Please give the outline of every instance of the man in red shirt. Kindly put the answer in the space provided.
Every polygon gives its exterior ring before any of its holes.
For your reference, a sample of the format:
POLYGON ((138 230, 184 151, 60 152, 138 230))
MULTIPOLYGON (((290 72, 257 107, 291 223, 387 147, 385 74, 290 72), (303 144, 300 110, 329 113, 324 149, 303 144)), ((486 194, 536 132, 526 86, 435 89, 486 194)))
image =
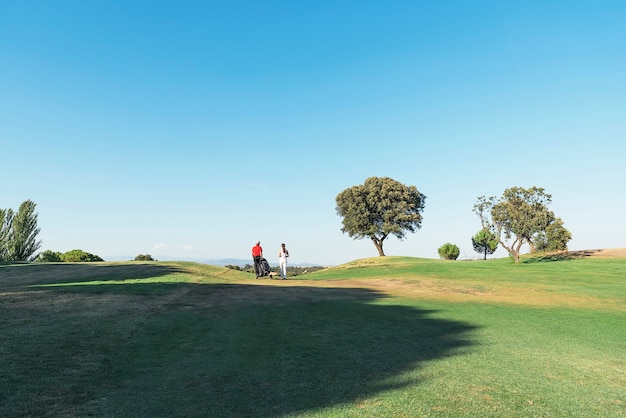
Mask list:
POLYGON ((260 245, 260 241, 257 241, 256 245, 252 248, 252 255, 254 262, 254 268, 257 280, 260 274, 260 266, 259 266, 261 258, 263 257, 263 251, 261 246, 260 245))

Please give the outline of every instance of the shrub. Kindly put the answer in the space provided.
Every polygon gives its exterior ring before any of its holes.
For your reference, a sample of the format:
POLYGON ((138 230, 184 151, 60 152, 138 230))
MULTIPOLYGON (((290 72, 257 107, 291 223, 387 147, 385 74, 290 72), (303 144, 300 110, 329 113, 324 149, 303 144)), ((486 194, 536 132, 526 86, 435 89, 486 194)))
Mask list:
POLYGON ((138 254, 134 259, 134 261, 155 261, 150 254, 138 254))
POLYGON ((441 246, 438 250, 438 255, 439 253, 440 258, 450 260, 455 260, 459 257, 460 251, 459 247, 453 244, 449 243, 445 243, 445 244, 441 246))
POLYGON ((240 271, 242 270, 241 267, 240 267, 236 265, 227 265, 224 267, 230 269, 240 271))
POLYGON ((55 252, 50 250, 46 250, 39 254, 38 255, 35 261, 40 262, 62 262, 61 258, 62 254, 59 252, 55 252))
POLYGON ((62 254, 60 258, 64 262, 92 262, 105 261, 98 256, 84 251, 79 249, 75 249, 77 250, 72 250, 62 254))

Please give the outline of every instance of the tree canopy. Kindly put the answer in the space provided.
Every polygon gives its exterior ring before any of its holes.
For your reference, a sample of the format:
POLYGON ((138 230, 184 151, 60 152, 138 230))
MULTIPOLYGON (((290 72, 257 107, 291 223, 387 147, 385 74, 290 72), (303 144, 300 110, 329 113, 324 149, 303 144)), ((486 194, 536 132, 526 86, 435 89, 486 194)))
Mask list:
POLYGON ((407 232, 414 232, 421 227, 422 217, 426 196, 420 193, 415 186, 407 186, 397 181, 387 177, 370 177, 365 180, 364 184, 351 187, 338 194, 336 198, 336 212, 343 217, 342 226, 342 232, 355 239, 370 238, 374 244, 380 256, 384 256, 383 245, 384 240, 391 234, 401 240, 405 238, 407 232))
POLYGON ((534 249, 538 252, 548 252, 565 251, 568 249, 567 244, 572 238, 571 234, 564 226, 561 218, 556 218, 551 224, 546 227, 545 231, 538 233, 534 239, 534 249))
POLYGON ((483 196, 479 197, 474 207, 474 212, 480 217, 483 228, 495 233, 500 243, 514 259, 517 264, 520 260, 520 251, 523 244, 528 244, 531 251, 534 251, 534 239, 541 233, 545 231, 556 219, 554 213, 548 209, 551 199, 551 195, 546 193, 543 188, 533 186, 528 189, 517 187, 513 187, 505 190, 501 198, 497 199, 493 197, 487 198, 483 196))

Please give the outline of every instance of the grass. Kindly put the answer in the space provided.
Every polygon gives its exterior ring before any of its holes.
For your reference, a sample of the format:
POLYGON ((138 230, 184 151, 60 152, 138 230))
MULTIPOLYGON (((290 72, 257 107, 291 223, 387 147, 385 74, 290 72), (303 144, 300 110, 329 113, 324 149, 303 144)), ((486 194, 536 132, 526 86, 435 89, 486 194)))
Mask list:
POLYGON ((193 263, 152 263, 26 264, 0 265, 0 416, 191 416, 308 417, 525 416, 626 417, 626 259, 601 259, 529 260, 518 266, 505 259, 476 262, 456 262, 398 257, 364 259, 286 281, 256 280, 247 273, 193 263))

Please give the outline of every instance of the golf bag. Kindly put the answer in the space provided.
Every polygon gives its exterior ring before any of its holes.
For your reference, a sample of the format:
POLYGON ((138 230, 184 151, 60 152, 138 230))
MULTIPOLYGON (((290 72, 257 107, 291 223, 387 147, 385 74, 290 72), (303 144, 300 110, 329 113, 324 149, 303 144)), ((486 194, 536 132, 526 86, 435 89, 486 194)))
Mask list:
POLYGON ((270 273, 270 267, 268 262, 265 258, 261 258, 259 262, 259 276, 261 277, 268 276, 270 273))

